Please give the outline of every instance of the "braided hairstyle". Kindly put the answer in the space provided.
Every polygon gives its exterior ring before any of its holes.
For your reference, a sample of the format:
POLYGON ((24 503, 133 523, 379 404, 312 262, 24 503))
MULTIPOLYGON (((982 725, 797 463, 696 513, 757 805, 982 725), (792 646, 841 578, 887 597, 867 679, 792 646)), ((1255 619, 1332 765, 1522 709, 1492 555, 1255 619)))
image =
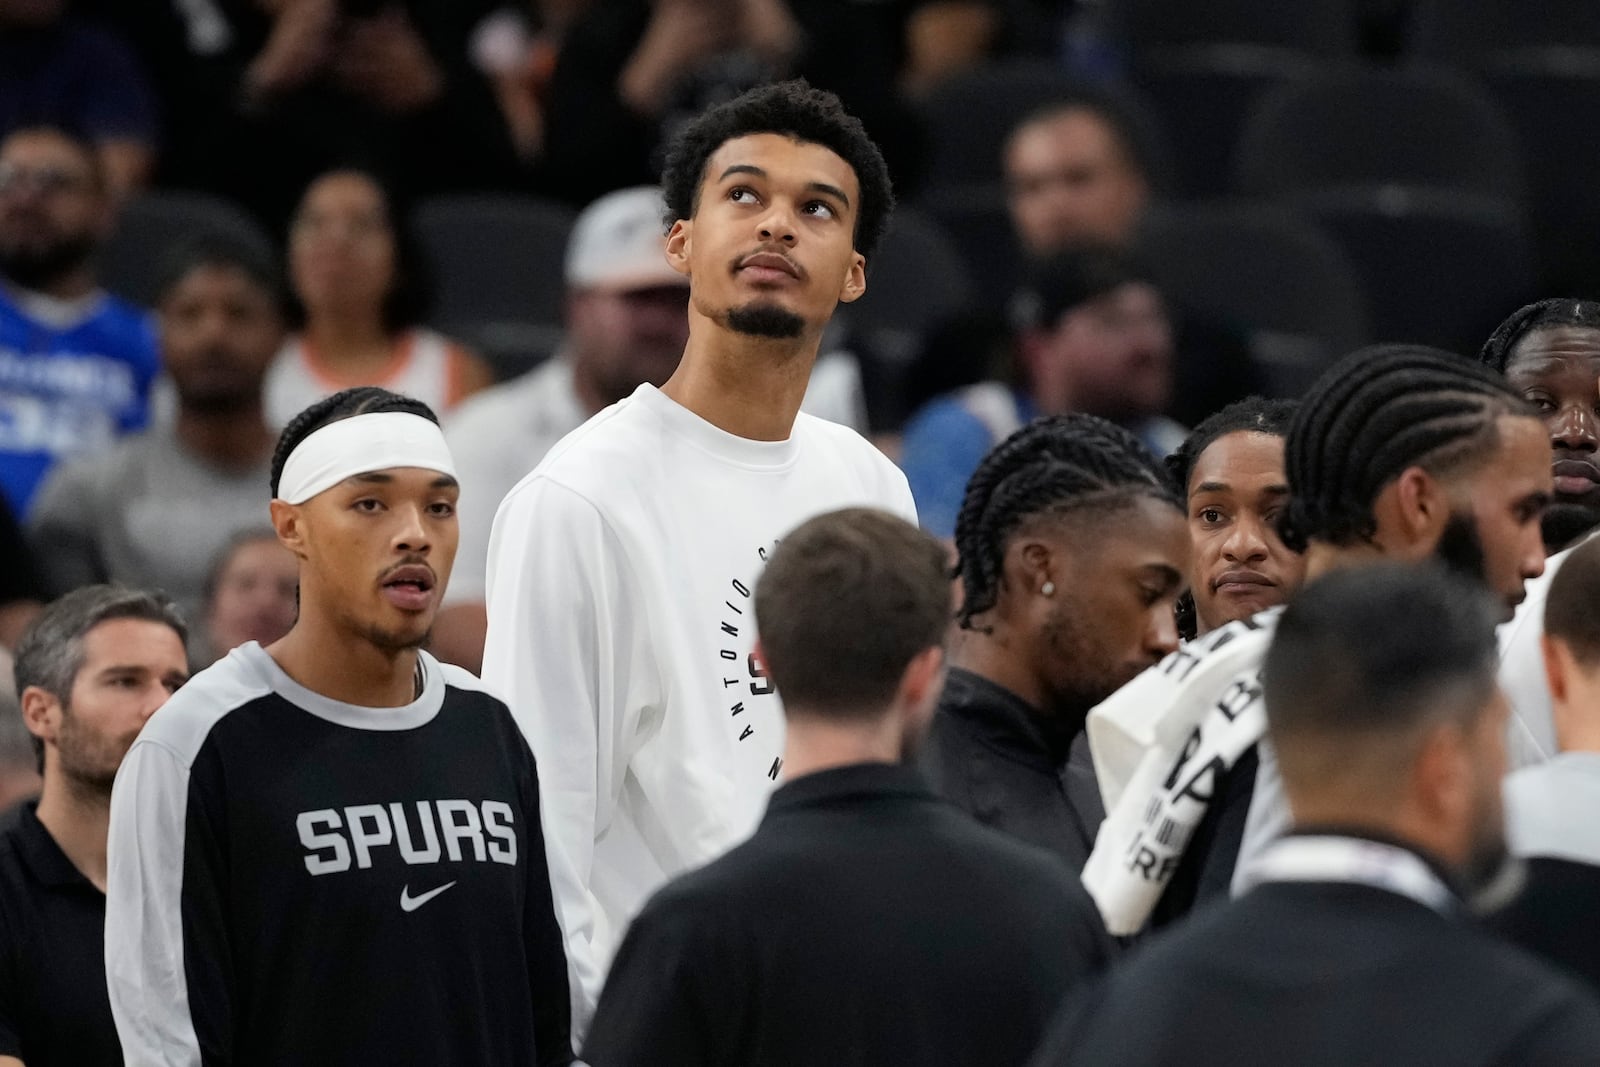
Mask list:
POLYGON ((335 393, 309 406, 290 421, 280 435, 272 457, 270 469, 270 486, 272 497, 277 497, 284 466, 296 447, 313 432, 331 423, 357 415, 388 412, 401 412, 422 416, 437 425, 439 420, 430 407, 423 402, 376 386, 358 386, 335 393))
POLYGON ((1440 475, 1488 454, 1497 444, 1496 420, 1503 415, 1535 415, 1498 373, 1463 357, 1427 346, 1390 344, 1365 347, 1335 364, 1312 385, 1293 418, 1286 443, 1285 465, 1292 493, 1280 521, 1280 537, 1290 549, 1303 552, 1310 538, 1342 546, 1369 540, 1377 528, 1372 506, 1380 491, 1409 467, 1418 466, 1440 475))
POLYGON ((1515 349, 1522 339, 1538 330, 1565 327, 1576 327, 1600 330, 1600 302, 1571 298, 1553 298, 1526 305, 1515 312, 1499 325, 1481 349, 1479 355, 1480 362, 1502 374, 1506 373, 1515 349))
POLYGON ((976 629, 971 621, 997 604, 1005 550, 1011 535, 1029 519, 1088 508, 1107 510, 1123 506, 1140 497, 1154 498, 1181 509, 1183 504, 1170 485, 1160 465, 1131 432, 1098 417, 1075 413, 1038 418, 991 449, 970 479, 957 520, 955 536, 958 559, 952 575, 962 581, 964 595, 958 621, 962 629, 976 629))
POLYGON ((1176 452, 1166 458, 1165 464, 1179 494, 1187 498, 1189 482, 1198 459, 1211 445, 1221 438, 1236 432, 1253 432, 1281 438, 1287 435, 1291 420, 1298 405, 1295 401, 1251 396, 1228 405, 1200 422, 1188 436, 1176 452))

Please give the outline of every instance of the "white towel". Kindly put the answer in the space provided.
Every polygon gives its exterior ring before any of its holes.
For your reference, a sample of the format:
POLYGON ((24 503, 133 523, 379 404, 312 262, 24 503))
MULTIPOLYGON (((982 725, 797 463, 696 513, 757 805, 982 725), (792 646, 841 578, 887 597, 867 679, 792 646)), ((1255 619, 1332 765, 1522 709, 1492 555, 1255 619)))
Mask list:
POLYGON ((1220 629, 1185 646, 1129 683, 1089 714, 1087 732, 1107 814, 1081 878, 1113 935, 1127 936, 1142 929, 1174 872, 1222 777, 1264 733, 1266 722, 1258 675, 1281 610, 1274 608, 1220 629))

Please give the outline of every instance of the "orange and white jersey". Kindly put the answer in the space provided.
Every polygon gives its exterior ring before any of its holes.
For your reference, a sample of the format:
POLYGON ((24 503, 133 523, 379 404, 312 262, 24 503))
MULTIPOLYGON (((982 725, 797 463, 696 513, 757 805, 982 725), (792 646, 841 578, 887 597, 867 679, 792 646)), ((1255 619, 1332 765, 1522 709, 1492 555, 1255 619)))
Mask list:
POLYGON ((292 336, 279 352, 267 376, 265 389, 266 415, 273 426, 281 428, 312 403, 343 389, 361 385, 376 385, 424 402, 440 415, 454 408, 465 396, 470 356, 464 348, 442 335, 421 327, 408 330, 397 338, 389 364, 373 375, 351 376, 334 367, 299 334, 292 336))

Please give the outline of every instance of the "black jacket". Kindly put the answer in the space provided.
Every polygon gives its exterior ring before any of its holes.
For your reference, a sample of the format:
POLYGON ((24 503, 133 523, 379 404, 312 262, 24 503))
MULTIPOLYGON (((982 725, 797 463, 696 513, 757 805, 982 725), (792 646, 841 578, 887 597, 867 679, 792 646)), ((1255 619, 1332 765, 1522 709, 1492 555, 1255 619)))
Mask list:
POLYGON ((983 829, 928 792, 913 768, 862 763, 810 774, 778 789, 754 837, 711 865, 674 881, 656 895, 631 925, 612 967, 582 1057, 592 1067, 693 1067, 720 1065, 867 1067, 1002 1067, 1024 1063, 1068 987, 1102 967, 1108 941, 1093 904, 1075 878, 1054 858, 983 829))
POLYGON ((1491 925, 1510 939, 1585 980, 1591 989, 1600 992, 1600 867, 1567 859, 1539 857, 1526 860, 1526 882, 1518 897, 1490 919, 1491 925))
POLYGON ((1013 693, 969 671, 953 667, 949 674, 920 763, 934 790, 984 824, 1058 854, 1077 874, 1082 872, 1104 812, 1081 729, 1060 730, 1013 693))
POLYGON ((1600 1062, 1600 1007, 1587 992, 1542 962, 1469 923, 1463 916, 1442 914, 1408 897, 1364 885, 1321 882, 1263 884, 1233 903, 1206 910, 1151 941, 1119 971, 1070 998, 1033 1067, 1153 1067, 1225 1064, 1234 1067, 1573 1067, 1600 1062))

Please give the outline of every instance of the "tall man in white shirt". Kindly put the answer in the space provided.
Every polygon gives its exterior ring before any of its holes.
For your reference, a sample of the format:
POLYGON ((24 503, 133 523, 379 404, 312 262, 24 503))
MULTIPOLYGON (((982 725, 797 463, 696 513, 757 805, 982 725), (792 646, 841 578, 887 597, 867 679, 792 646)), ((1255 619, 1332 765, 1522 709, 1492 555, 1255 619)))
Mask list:
POLYGON ((643 382, 661 386, 675 371, 688 336, 686 316, 689 282, 665 260, 661 218, 664 208, 660 188, 643 186, 614 191, 591 203, 578 218, 568 243, 565 261, 565 338, 554 356, 526 374, 471 397, 445 419, 444 430, 462 482, 461 541, 454 574, 434 628, 431 649, 439 658, 477 671, 481 666, 486 625, 485 591, 488 544, 494 517, 501 500, 560 440, 605 407, 627 397, 643 382))
POLYGON ((571 968, 575 1034, 586 1027, 610 958, 630 917, 668 877, 718 856, 751 833, 782 773, 783 718, 772 685, 754 657, 753 587, 776 541, 809 517, 850 505, 882 507, 914 521, 910 492, 900 472, 852 430, 799 413, 824 329, 839 303, 853 301, 866 290, 865 266, 892 209, 893 195, 880 152, 833 96, 791 81, 756 89, 701 116, 683 129, 669 153, 663 183, 670 219, 666 259, 690 280, 689 340, 678 369, 661 389, 646 384, 568 437, 503 502, 490 539, 485 681, 509 701, 541 762, 550 867, 571 968))

